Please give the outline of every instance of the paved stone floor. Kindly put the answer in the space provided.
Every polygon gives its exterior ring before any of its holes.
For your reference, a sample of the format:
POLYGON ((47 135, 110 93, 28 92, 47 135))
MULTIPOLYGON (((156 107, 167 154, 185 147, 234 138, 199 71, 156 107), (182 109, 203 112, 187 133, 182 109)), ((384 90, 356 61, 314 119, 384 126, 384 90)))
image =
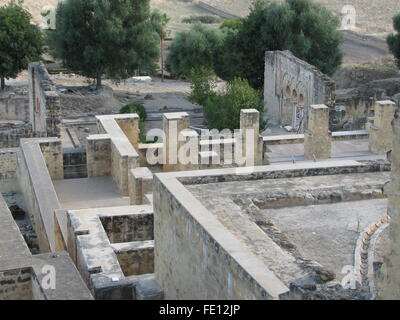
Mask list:
POLYGON ((291 241, 296 244, 303 256, 308 257, 318 262, 334 271, 340 280, 343 276, 341 273, 342 269, 345 265, 354 265, 354 252, 357 240, 361 232, 370 225, 386 215, 387 213, 387 199, 372 199, 374 200, 352 201, 329 204, 272 209, 262 210, 263 213, 271 217, 277 227, 286 234, 291 241))
POLYGON ((94 178, 76 179, 54 181, 53 183, 62 208, 69 209, 97 208, 102 207, 124 206, 130 204, 129 197, 121 196, 115 183, 111 177, 98 177, 94 178))

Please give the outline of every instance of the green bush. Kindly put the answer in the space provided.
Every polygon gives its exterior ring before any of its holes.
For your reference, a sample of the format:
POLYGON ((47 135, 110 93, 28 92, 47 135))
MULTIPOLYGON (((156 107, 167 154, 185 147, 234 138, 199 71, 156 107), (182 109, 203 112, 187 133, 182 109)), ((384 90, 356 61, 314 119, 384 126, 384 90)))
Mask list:
POLYGON ((147 113, 144 106, 142 104, 138 103, 130 103, 121 108, 119 113, 121 114, 125 114, 136 113, 139 115, 140 119, 141 120, 145 121, 147 117, 147 113))
POLYGON ((158 138, 156 136, 153 140, 147 141, 145 131, 145 121, 147 118, 147 113, 145 109, 144 105, 143 105, 139 103, 130 103, 121 108, 119 112, 121 114, 129 114, 134 113, 138 114, 140 118, 139 125, 140 134, 139 135, 139 139, 141 143, 153 143, 157 142, 158 138))
POLYGON ((182 23, 187 23, 192 24, 196 23, 213 24, 222 22, 222 19, 216 16, 207 15, 204 15, 200 16, 192 16, 182 19, 182 23))
MULTIPOLYGON (((191 79, 192 90, 191 99, 204 107, 204 114, 209 124, 209 128, 218 130, 229 129, 232 131, 240 128, 240 110, 245 109, 255 109, 262 113, 264 110, 264 104, 260 92, 252 88, 246 79, 237 78, 227 83, 226 89, 219 93, 215 91, 215 77, 204 72, 192 71, 190 79, 191 79)), ((260 128, 263 130, 265 126, 260 117, 260 128)))

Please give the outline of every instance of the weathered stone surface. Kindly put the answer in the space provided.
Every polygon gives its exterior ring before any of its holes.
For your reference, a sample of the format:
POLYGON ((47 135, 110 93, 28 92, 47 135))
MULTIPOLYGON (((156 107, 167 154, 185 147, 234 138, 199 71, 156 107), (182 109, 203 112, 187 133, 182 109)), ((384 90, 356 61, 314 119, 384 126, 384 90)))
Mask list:
POLYGON ((369 150, 375 154, 388 152, 392 149, 394 136, 393 131, 391 124, 392 120, 393 120, 396 108, 396 104, 391 101, 377 101, 375 104, 375 113, 373 123, 370 123, 368 127, 369 135, 369 150))
POLYGON ((400 118, 399 113, 396 113, 392 124, 394 136, 393 141, 393 147, 390 159, 391 159, 392 169, 391 181, 385 189, 385 191, 388 197, 388 214, 391 218, 389 228, 390 252, 386 255, 382 269, 382 277, 383 279, 379 286, 380 290, 379 297, 383 299, 397 300, 400 299, 400 226, 400 142, 400 118))
POLYGON ((314 104, 326 104, 329 108, 333 107, 335 99, 335 82, 327 76, 323 74, 313 66, 297 58, 288 51, 268 51, 265 56, 265 74, 264 97, 269 119, 273 122, 295 127, 305 125, 300 123, 304 112, 304 108, 314 104))
POLYGON ((311 105, 308 111, 307 129, 304 136, 305 137, 304 146, 305 157, 310 160, 317 159, 326 159, 331 157, 331 135, 329 129, 329 108, 324 105, 311 105))

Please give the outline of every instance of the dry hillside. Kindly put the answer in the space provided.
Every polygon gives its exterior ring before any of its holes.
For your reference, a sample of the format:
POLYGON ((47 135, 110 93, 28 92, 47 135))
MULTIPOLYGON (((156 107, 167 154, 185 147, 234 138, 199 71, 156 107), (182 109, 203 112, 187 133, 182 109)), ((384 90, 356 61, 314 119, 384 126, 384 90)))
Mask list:
MULTIPOLYGON (((391 31, 392 31, 392 17, 396 12, 400 12, 400 0, 315 0, 315 1, 324 5, 339 14, 341 11, 344 5, 352 5, 355 7, 357 15, 357 29, 363 33, 379 35, 382 36, 391 31)), ((203 2, 216 7, 220 9, 240 16, 244 16, 248 13, 248 9, 253 0, 201 0, 203 2)))
MULTIPOLYGON (((357 22, 358 32, 383 36, 392 30, 392 17, 396 12, 400 12, 400 0, 315 0, 333 10, 339 15, 344 5, 351 4, 355 6, 357 13, 357 22)), ((207 14, 207 12, 196 4, 199 0, 151 0, 151 6, 167 13, 172 18, 171 27, 174 30, 186 27, 181 22, 181 18, 193 15, 207 14)), ((200 0, 205 3, 230 13, 240 16, 247 16, 249 8, 253 0, 200 0)), ((36 23, 41 23, 40 11, 46 5, 51 5, 55 6, 60 0, 24 0, 25 7, 30 11, 36 23)), ((10 0, 0 0, 0 6, 6 3, 10 0)))

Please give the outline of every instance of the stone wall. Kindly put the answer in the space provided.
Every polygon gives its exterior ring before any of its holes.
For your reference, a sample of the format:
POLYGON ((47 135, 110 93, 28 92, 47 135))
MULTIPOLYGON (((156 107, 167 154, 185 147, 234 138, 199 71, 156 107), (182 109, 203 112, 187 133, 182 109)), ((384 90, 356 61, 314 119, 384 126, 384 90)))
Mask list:
POLYGON ((90 292, 83 282, 76 268, 73 264, 68 254, 65 252, 32 255, 29 250, 28 247, 3 198, 0 193, 0 296, 0 300, 8 300, 12 299, 21 300, 69 300, 73 299, 80 300, 92 299, 90 292), (49 284, 48 279, 44 278, 54 269, 56 279, 55 288, 42 286, 44 283, 49 284))
MULTIPOLYGON (((155 260, 155 267, 156 279, 164 290, 166 299, 278 299, 279 295, 289 290, 271 271, 262 264, 230 233, 224 228, 217 218, 207 211, 179 181, 181 178, 191 176, 195 182, 198 177, 194 172, 183 172, 181 173, 170 173, 156 174, 154 184, 155 260)), ((206 171, 199 171, 199 175, 206 175, 206 171)), ((225 170, 221 170, 221 176, 224 176, 225 170)))
POLYGON ((87 138, 87 166, 88 176, 90 177, 111 175, 118 186, 120 192, 124 195, 129 195, 128 186, 128 171, 139 166, 139 155, 134 146, 138 144, 139 138, 139 129, 138 125, 139 117, 135 114, 121 114, 123 115, 101 116, 97 116, 97 121, 98 135, 92 135, 87 138))
POLYGON ((333 80, 326 75, 322 73, 315 67, 297 58, 288 51, 268 51, 265 56, 265 76, 264 91, 265 107, 268 111, 268 117, 272 122, 284 125, 299 126, 307 107, 314 104, 325 104, 330 108, 334 106, 335 102, 335 84, 333 80))
POLYGON ((31 273, 32 272, 31 268, 24 268, 20 269, 3 271, 0 271, 0 300, 33 300, 32 288, 31 273))
POLYGON ((60 135, 61 107, 60 98, 55 85, 50 78, 46 68, 42 62, 31 62, 28 67, 29 77, 29 97, 30 121, 34 132, 44 134, 51 137, 55 136, 59 137, 60 135))
MULTIPOLYGON (((121 207, 87 209, 77 210, 68 210, 67 214, 68 252, 96 299, 137 299, 135 291, 140 283, 150 280, 154 282, 154 263, 153 254, 154 250, 153 235, 153 215, 151 206, 127 206, 121 207)), ((162 293, 157 285, 156 294, 162 293)))
POLYGON ((380 298, 385 299, 396 300, 400 300, 400 293, 399 289, 400 285, 400 274, 399 270, 400 252, 400 180, 400 115, 397 113, 392 123, 394 135, 393 140, 393 148, 390 157, 392 168, 391 182, 385 187, 385 192, 388 197, 388 214, 391 218, 389 228, 390 248, 390 252, 385 258, 383 268, 383 283, 379 286, 382 288, 379 294, 380 298))
POLYGON ((29 124, 18 122, 19 123, 12 122, 8 122, 7 124, 0 126, 1 131, 0 132, 0 148, 10 148, 19 147, 20 143, 20 139, 25 138, 36 136, 41 136, 35 134, 32 130, 31 124, 29 124))
POLYGON ((55 236, 54 211, 61 208, 51 179, 63 179, 63 166, 61 141, 56 138, 41 138, 39 139, 21 139, 21 151, 17 156, 17 176, 21 192, 27 206, 30 219, 38 237, 39 247, 41 252, 52 252, 56 251, 55 236))
POLYGON ((26 122, 30 122, 30 118, 29 99, 26 90, 17 90, 16 93, 13 89, 13 91, 7 91, 4 93, 0 93, 0 120, 17 120, 26 122))
POLYGON ((3 179, 15 179, 16 177, 16 167, 17 169, 16 153, 20 150, 17 148, 9 148, 7 149, 0 149, 0 180, 3 179))

